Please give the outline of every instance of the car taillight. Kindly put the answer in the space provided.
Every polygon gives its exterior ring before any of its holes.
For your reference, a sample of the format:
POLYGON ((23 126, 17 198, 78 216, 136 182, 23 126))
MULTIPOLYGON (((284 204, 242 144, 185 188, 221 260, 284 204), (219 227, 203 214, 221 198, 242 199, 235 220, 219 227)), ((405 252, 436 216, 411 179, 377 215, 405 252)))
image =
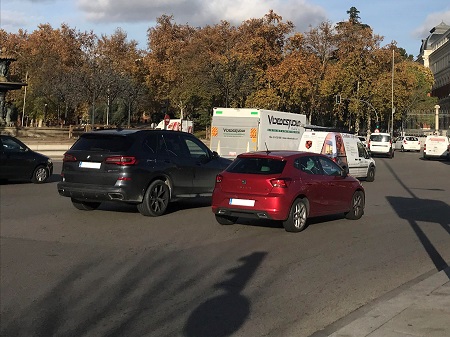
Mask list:
POLYGON ((408 141, 404 140, 404 144, 407 144, 407 142, 408 141))
POLYGON ((73 162, 77 161, 76 157, 70 154, 65 153, 63 157, 63 162, 73 162))
POLYGON ((425 142, 423 148, 425 152, 426 149, 426 144, 425 142))
POLYGON ((107 164, 113 164, 123 166, 129 166, 134 165, 137 163, 137 159, 133 156, 113 156, 105 158, 105 162, 107 164))
POLYGON ((271 179, 270 182, 274 188, 275 187, 287 188, 287 183, 286 179, 271 179))
POLYGON ((221 183, 223 179, 223 176, 219 174, 217 175, 216 176, 216 183, 221 183))

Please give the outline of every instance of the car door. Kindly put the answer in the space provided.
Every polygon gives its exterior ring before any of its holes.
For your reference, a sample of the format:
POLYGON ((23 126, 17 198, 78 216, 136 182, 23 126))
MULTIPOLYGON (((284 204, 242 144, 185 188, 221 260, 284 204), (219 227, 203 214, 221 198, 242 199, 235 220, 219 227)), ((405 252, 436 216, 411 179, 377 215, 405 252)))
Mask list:
POLYGON ((357 169, 356 168, 357 175, 353 175, 356 177, 365 177, 367 176, 367 172, 370 162, 367 158, 368 157, 367 152, 365 147, 361 142, 357 142, 358 156, 355 160, 357 169))
POLYGON ((337 213, 343 210, 345 210, 348 205, 351 195, 349 195, 351 181, 341 176, 342 168, 340 167, 328 158, 322 157, 317 157, 319 163, 322 169, 322 183, 324 186, 323 192, 329 206, 327 212, 329 214, 337 213))
POLYGON ((308 200, 310 208, 310 216, 316 216, 326 214, 328 214, 328 210, 330 206, 327 196, 327 186, 323 180, 323 176, 318 163, 314 156, 301 156, 294 161, 294 167, 298 169, 302 172, 301 177, 301 184, 303 185, 302 194, 305 194, 308 200))
POLYGON ((188 150, 189 161, 191 162, 194 168, 193 185, 193 192, 200 194, 211 194, 214 188, 216 175, 224 169, 218 165, 218 161, 214 158, 211 152, 201 141, 194 137, 183 134, 183 139, 188 150))
POLYGON ((166 162, 165 173, 171 178, 173 190, 173 195, 181 197, 191 195, 193 192, 193 182, 196 163, 191 157, 181 133, 173 131, 175 132, 166 132, 162 134, 161 143, 163 150, 161 153, 161 158, 166 162))

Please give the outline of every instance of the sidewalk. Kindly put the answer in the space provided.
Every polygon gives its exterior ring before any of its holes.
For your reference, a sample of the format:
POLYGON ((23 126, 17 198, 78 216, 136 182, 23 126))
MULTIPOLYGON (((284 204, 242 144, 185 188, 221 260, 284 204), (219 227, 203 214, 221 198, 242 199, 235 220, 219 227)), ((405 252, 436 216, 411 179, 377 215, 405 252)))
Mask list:
POLYGON ((373 309, 357 319, 328 336, 331 337, 419 337, 450 337, 450 267, 447 268, 416 284, 407 290, 392 298, 376 305, 373 309))

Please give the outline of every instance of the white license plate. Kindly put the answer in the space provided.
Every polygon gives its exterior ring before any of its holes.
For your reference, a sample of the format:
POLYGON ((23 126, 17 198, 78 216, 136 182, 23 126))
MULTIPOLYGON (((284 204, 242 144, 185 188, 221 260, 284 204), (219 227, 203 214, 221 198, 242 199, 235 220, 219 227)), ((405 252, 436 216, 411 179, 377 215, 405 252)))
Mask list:
POLYGON ((79 167, 84 168, 100 169, 101 165, 101 163, 93 162, 79 162, 79 167))
POLYGON ((232 205, 246 206, 253 207, 255 203, 255 200, 241 199, 230 199, 229 204, 232 205))

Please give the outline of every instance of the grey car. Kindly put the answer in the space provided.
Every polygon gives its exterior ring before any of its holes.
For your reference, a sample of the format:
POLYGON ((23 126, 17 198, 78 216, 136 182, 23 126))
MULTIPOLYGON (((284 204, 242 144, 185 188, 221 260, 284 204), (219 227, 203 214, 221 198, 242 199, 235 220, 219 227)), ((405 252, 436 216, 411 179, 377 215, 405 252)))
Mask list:
POLYGON ((159 216, 165 213, 169 202, 180 199, 212 195, 216 175, 227 167, 232 162, 211 151, 201 140, 189 133, 164 130, 106 130, 84 133, 64 155, 61 177, 62 181, 56 185, 60 195, 71 198, 73 205, 80 210, 92 210, 98 208, 102 201, 113 201, 125 203, 136 204, 140 213, 146 216, 159 216))

